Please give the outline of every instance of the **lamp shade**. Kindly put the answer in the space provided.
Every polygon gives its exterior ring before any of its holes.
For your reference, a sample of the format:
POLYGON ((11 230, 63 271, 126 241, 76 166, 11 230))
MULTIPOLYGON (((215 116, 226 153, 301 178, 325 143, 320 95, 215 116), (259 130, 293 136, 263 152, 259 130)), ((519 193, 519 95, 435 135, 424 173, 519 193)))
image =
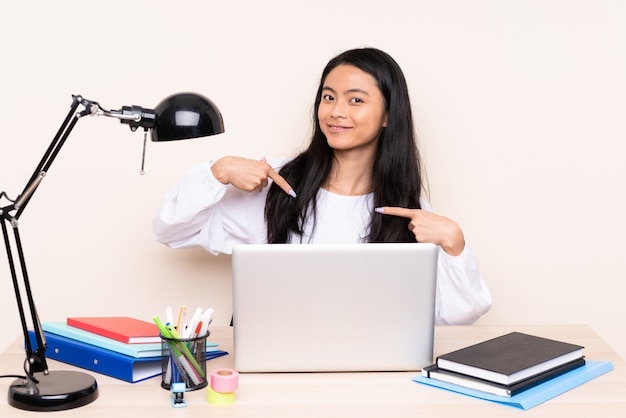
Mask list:
POLYGON ((224 133, 224 125, 222 116, 218 108, 209 98, 193 93, 179 93, 169 96, 162 101, 155 107, 156 118, 155 125, 152 131, 152 141, 169 141, 194 138, 224 133))

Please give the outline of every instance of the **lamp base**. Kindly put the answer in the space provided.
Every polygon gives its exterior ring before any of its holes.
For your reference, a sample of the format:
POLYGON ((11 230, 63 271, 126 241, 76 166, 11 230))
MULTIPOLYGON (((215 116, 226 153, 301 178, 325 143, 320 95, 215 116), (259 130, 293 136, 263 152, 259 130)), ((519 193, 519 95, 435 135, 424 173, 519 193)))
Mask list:
POLYGON ((96 400, 98 396, 97 381, 91 376, 82 372, 68 371, 50 371, 48 375, 41 373, 35 373, 35 378, 40 382, 36 384, 29 379, 19 379, 13 382, 9 388, 8 400, 10 405, 19 409, 35 411, 55 411, 71 409, 86 405, 96 400))

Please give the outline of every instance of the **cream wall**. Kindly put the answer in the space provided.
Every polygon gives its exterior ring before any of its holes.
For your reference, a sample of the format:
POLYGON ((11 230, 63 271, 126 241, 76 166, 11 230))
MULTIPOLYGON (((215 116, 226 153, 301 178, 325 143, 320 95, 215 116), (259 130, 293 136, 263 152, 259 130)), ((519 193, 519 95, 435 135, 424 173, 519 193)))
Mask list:
MULTIPOLYGON (((130 315, 149 319, 154 313, 163 314, 165 306, 215 307, 217 324, 226 324, 231 316, 229 256, 214 257, 201 250, 171 250, 151 239, 151 219, 162 195, 186 168, 200 161, 232 153, 255 158, 291 154, 303 144, 309 132, 310 112, 319 75, 328 59, 346 48, 370 45, 389 51, 403 67, 410 85, 420 144, 425 156, 434 208, 459 222, 478 257, 494 298, 493 308, 478 324, 587 323, 626 357, 623 321, 626 316, 624 197, 626 141, 626 2, 618 1, 371 1, 135 1, 107 4, 81 1, 4 3, 0 15, 0 43, 2 54, 0 120, 0 190, 14 197, 21 191, 69 108, 72 94, 80 94, 113 109, 135 104, 151 108, 170 93, 195 90, 213 99, 223 111, 227 133, 207 139, 165 144, 149 144, 145 175, 139 175, 142 135, 105 118, 82 119, 21 218, 21 231, 41 320, 48 321, 79 315, 130 315)), ((19 334, 18 317, 5 256, 0 256, 0 312, 4 321, 0 350, 19 334)))

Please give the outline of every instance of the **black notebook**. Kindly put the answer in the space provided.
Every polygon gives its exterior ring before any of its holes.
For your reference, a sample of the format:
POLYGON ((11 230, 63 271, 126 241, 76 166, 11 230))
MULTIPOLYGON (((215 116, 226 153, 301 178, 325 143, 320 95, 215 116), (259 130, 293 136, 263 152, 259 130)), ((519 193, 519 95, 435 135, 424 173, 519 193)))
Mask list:
POLYGON ((422 369, 422 376, 451 383, 500 396, 510 397, 570 371, 585 365, 585 358, 578 359, 528 378, 511 385, 507 385, 496 383, 450 371, 438 368, 436 365, 429 366, 422 369))
POLYGON ((436 361, 436 365, 441 369, 448 370, 489 381, 506 385, 511 385, 583 357, 582 346, 517 332, 514 332, 439 356, 436 361))

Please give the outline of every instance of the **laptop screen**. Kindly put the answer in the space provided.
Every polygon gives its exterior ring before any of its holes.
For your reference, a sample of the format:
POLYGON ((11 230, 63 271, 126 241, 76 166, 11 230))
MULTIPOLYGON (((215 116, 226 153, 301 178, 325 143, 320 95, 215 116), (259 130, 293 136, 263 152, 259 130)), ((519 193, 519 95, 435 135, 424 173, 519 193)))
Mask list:
POLYGON ((233 266, 234 348, 235 368, 241 372, 375 371, 418 370, 432 363, 437 256, 438 248, 432 244, 306 244, 241 245, 234 248, 232 260, 233 266))

